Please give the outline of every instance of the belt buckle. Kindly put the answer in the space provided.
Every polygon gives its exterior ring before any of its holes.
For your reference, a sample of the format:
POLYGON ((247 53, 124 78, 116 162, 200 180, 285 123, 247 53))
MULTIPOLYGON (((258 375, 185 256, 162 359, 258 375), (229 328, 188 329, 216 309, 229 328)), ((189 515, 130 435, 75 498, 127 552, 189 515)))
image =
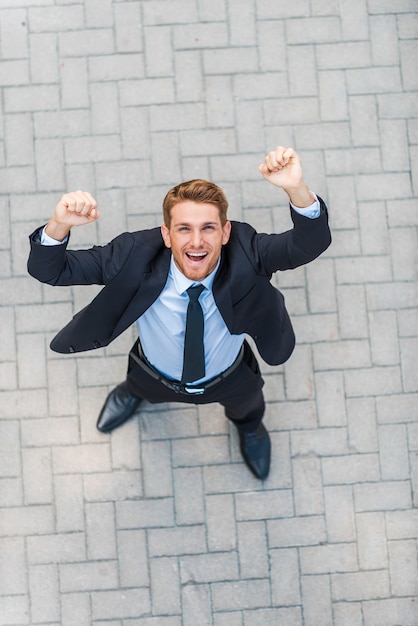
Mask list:
POLYGON ((191 394, 200 395, 204 393, 205 392, 205 388, 192 388, 185 386, 184 385, 184 389, 187 393, 191 394))
POLYGON ((205 388, 193 388, 186 385, 165 379, 160 377, 160 382, 170 389, 180 394, 200 395, 205 392, 205 388))

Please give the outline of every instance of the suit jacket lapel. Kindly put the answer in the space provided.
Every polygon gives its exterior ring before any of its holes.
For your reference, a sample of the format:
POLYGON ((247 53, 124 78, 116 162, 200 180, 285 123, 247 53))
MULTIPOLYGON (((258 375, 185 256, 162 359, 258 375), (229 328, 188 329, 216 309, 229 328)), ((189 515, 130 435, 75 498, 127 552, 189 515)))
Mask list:
POLYGON ((160 294, 165 285, 167 278, 170 265, 171 252, 168 248, 164 248, 150 264, 149 269, 143 275, 141 282, 115 328, 113 336, 116 337, 133 323, 150 307, 160 294))
POLYGON ((229 270, 225 249, 223 248, 221 256, 221 261, 213 283, 213 295, 217 306, 227 326, 231 332, 233 325, 233 311, 231 293, 229 270))

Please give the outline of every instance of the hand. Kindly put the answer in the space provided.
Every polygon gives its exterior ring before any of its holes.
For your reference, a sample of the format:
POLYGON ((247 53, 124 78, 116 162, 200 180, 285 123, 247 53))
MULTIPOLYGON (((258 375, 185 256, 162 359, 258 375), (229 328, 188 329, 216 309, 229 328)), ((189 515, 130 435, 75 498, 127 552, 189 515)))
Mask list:
POLYGON ((64 194, 55 208, 54 218, 57 223, 72 226, 83 225, 95 221, 100 215, 98 210, 96 201, 89 192, 77 191, 64 194))
POLYGON ((267 181, 278 187, 283 189, 288 195, 291 201, 295 206, 302 207, 310 206, 315 200, 303 179, 303 173, 300 159, 296 152, 291 148, 286 148, 282 146, 278 146, 275 150, 270 152, 265 158, 265 162, 259 166, 259 171, 267 181))
POLYGON ((89 192, 85 192, 79 191, 67 193, 62 196, 56 207, 53 215, 46 228, 46 232, 50 237, 61 241, 66 237, 73 226, 78 226, 91 223, 98 219, 100 215, 96 201, 89 192))

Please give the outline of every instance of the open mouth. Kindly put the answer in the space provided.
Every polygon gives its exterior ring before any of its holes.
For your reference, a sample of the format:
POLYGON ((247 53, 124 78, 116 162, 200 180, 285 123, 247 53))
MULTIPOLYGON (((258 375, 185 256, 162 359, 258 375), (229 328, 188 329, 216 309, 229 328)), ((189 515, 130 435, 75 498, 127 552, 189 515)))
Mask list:
POLYGON ((190 261, 191 260, 193 262, 197 262, 201 261, 207 256, 207 252, 187 252, 186 255, 190 261))

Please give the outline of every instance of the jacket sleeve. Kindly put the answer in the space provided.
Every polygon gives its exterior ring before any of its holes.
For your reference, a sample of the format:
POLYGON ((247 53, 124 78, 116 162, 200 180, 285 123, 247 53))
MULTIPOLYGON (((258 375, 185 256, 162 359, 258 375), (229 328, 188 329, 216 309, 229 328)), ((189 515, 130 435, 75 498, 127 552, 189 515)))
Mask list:
POLYGON ((256 271, 261 274, 270 275, 276 271, 292 269, 308 263, 315 259, 327 249, 331 243, 331 235, 328 222, 328 212, 324 201, 318 197, 321 209, 319 217, 311 219, 296 212, 290 207, 293 228, 280 234, 273 234, 253 233, 250 246, 252 259, 256 261, 256 271))
POLYGON ((97 284, 101 285, 108 284, 120 270, 126 261, 133 244, 133 239, 130 233, 124 233, 105 246, 95 246, 89 249, 72 251, 67 249, 68 242, 59 245, 51 246, 42 245, 40 236, 43 226, 30 235, 30 252, 27 266, 29 274, 41 282, 56 286, 81 285, 97 284))

